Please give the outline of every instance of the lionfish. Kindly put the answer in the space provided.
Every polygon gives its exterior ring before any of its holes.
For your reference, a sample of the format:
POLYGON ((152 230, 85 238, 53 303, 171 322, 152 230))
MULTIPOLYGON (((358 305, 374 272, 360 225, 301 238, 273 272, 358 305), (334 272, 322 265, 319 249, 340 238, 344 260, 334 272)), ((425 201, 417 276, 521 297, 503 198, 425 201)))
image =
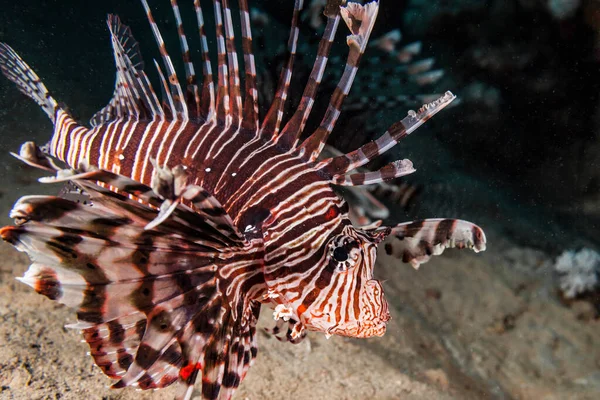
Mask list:
POLYGON ((160 101, 144 70, 138 44, 117 16, 109 15, 108 22, 117 70, 114 98, 90 120, 90 128, 81 125, 52 97, 37 75, 7 44, 0 44, 0 67, 3 73, 42 108, 54 124, 53 137, 45 147, 27 141, 16 157, 28 164, 55 173, 41 182, 67 182, 71 187, 58 196, 26 196, 18 200, 10 214, 16 224, 0 229, 1 238, 28 254, 33 262, 21 280, 42 294, 76 309, 78 323, 68 326, 81 331, 94 360, 106 376, 116 380, 112 387, 162 388, 178 381, 180 398, 189 399, 199 377, 203 399, 230 398, 246 374, 257 353, 256 323, 262 304, 274 309, 275 333, 287 328, 284 339, 297 344, 308 330, 361 338, 383 335, 390 316, 381 283, 373 277, 377 245, 388 237, 387 250, 416 266, 449 247, 485 250, 485 235, 479 227, 466 221, 447 219, 420 220, 387 228, 379 221, 363 227, 351 225, 346 202, 332 191, 332 185, 351 186, 373 184, 415 172, 410 160, 395 161, 376 171, 355 171, 405 137, 456 98, 450 92, 391 126, 382 136, 350 153, 319 159, 352 84, 379 10, 377 1, 363 5, 342 0, 329 0, 325 9, 327 20, 314 65, 299 104, 284 125, 282 119, 296 55, 302 0, 295 0, 285 64, 271 105, 262 121, 259 117, 248 0, 239 0, 244 73, 243 90, 229 0, 213 0, 218 56, 217 77, 215 86, 200 0, 194 2, 201 43, 203 82, 198 84, 177 1, 170 0, 178 29, 187 86, 183 89, 147 1, 141 0, 162 57, 163 68, 155 60, 162 96, 160 101), (304 128, 320 84, 340 20, 350 29, 346 66, 318 128, 302 141, 304 128))

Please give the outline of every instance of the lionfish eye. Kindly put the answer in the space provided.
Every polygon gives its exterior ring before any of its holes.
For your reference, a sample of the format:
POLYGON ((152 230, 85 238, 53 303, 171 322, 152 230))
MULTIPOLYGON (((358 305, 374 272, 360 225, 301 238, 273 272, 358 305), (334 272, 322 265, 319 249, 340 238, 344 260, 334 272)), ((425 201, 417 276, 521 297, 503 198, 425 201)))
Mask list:
POLYGON ((348 258, 348 254, 347 250, 343 247, 338 247, 334 249, 333 253, 333 257, 336 261, 341 262, 346 261, 348 258))
POLYGON ((360 246, 356 239, 352 237, 344 235, 338 235, 332 239, 329 245, 329 255, 335 269, 339 271, 344 271, 353 267, 359 259, 360 255, 360 246))

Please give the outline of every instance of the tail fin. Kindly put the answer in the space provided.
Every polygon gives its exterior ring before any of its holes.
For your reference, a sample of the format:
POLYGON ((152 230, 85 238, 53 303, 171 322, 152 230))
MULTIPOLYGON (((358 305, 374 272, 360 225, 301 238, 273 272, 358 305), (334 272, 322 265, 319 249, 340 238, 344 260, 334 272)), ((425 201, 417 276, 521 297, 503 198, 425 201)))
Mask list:
POLYGON ((12 48, 4 43, 0 43, 0 69, 5 76, 17 85, 20 91, 35 101, 45 112, 54 124, 56 111, 59 107, 57 101, 51 96, 48 90, 37 75, 19 56, 12 48))

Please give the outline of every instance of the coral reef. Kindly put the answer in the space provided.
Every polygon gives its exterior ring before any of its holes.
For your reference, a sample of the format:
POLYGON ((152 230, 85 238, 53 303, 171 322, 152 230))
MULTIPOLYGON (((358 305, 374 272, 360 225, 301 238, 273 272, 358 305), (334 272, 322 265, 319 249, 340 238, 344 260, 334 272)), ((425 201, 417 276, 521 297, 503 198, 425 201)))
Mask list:
POLYGON ((600 265, 600 254, 592 249, 585 248, 577 252, 572 250, 563 252, 557 259, 554 268, 561 275, 560 280, 560 288, 566 298, 573 298, 577 296, 593 290, 599 285, 600 265))

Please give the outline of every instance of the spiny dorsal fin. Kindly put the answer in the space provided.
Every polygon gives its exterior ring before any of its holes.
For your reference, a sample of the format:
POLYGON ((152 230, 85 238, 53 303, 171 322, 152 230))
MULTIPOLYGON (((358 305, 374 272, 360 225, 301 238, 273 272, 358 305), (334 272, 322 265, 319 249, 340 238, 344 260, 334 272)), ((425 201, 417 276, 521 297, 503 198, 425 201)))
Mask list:
POLYGON ((204 19, 202 9, 199 0, 194 0, 194 6, 196 14, 199 33, 200 37, 202 57, 203 59, 203 85, 201 105, 201 116, 206 120, 212 120, 216 117, 215 110, 215 92, 212 69, 204 26, 204 19))
POLYGON ((201 107, 200 91, 196 82, 197 80, 194 66, 191 60, 190 50, 188 45, 178 4, 176 0, 171 0, 171 4, 176 22, 185 71, 187 87, 186 88, 186 96, 185 100, 188 106, 188 110, 191 119, 203 118, 201 107))
POLYGON ((160 116, 164 115, 157 97, 143 69, 144 64, 139 49, 139 45, 132 35, 130 28, 123 24, 117 16, 109 15, 107 21, 110 32, 115 62, 117 69, 114 96, 107 106, 93 116, 90 123, 93 127, 106 123, 119 118, 151 119, 155 116, 160 116))
POLYGON ((44 111, 54 124, 56 111, 59 107, 58 103, 50 94, 48 90, 37 75, 19 56, 11 47, 4 43, 0 43, 0 71, 10 80, 15 83, 20 91, 35 101, 44 111))
POLYGON ((287 58, 281 72, 277 86, 276 92, 262 125, 261 130, 271 134, 275 137, 278 135, 283 116, 283 112, 292 76, 294 61, 295 63, 297 44, 299 35, 298 20, 303 7, 303 0, 296 0, 295 2, 288 43, 288 49, 287 58))
POLYGON ((294 114, 286 124, 279 135, 275 136, 274 139, 285 147, 290 149, 295 147, 297 141, 301 136, 311 111, 324 72, 327 65, 329 53, 332 46, 341 16, 339 10, 339 0, 329 0, 325 13, 327 17, 327 23, 317 52, 317 56, 311 72, 299 105, 294 114))
POLYGON ((316 131, 302 143, 301 148, 305 158, 311 161, 316 161, 334 127, 341 112, 341 108, 344 100, 349 93, 351 87, 357 72, 361 57, 365 50, 378 13, 378 2, 371 2, 364 5, 356 3, 348 3, 348 5, 340 8, 340 13, 351 33, 347 38, 347 43, 350 49, 343 74, 331 97, 328 107, 320 125, 316 131))
POLYGON ((143 6, 145 10, 152 30, 161 55, 167 76, 168 84, 170 91, 166 93, 170 98, 170 102, 174 103, 174 115, 177 119, 184 120, 188 120, 189 118, 188 108, 176 73, 171 59, 167 51, 163 38, 153 17, 149 6, 146 0, 141 0, 143 6))
POLYGON ((232 122, 235 126, 239 126, 241 121, 242 104, 239 71, 239 63, 237 53, 235 46, 235 37, 231 12, 228 0, 222 0, 224 26, 225 30, 225 40, 227 56, 227 60, 229 73, 229 97, 232 122))
POLYGON ((256 69, 255 60, 252 48, 252 34, 248 4, 247 0, 239 0, 240 14, 242 24, 242 45, 244 57, 245 75, 244 73, 245 83, 245 95, 243 111, 243 120, 242 118, 243 127, 249 130, 258 130, 259 115, 258 106, 258 93, 256 85, 256 69))
POLYGON ((216 117, 219 122, 227 126, 231 125, 231 111, 229 95, 229 73, 227 63, 225 41, 223 33, 223 26, 221 6, 221 1, 217 0, 213 0, 214 13, 217 44, 218 80, 216 104, 216 117))

